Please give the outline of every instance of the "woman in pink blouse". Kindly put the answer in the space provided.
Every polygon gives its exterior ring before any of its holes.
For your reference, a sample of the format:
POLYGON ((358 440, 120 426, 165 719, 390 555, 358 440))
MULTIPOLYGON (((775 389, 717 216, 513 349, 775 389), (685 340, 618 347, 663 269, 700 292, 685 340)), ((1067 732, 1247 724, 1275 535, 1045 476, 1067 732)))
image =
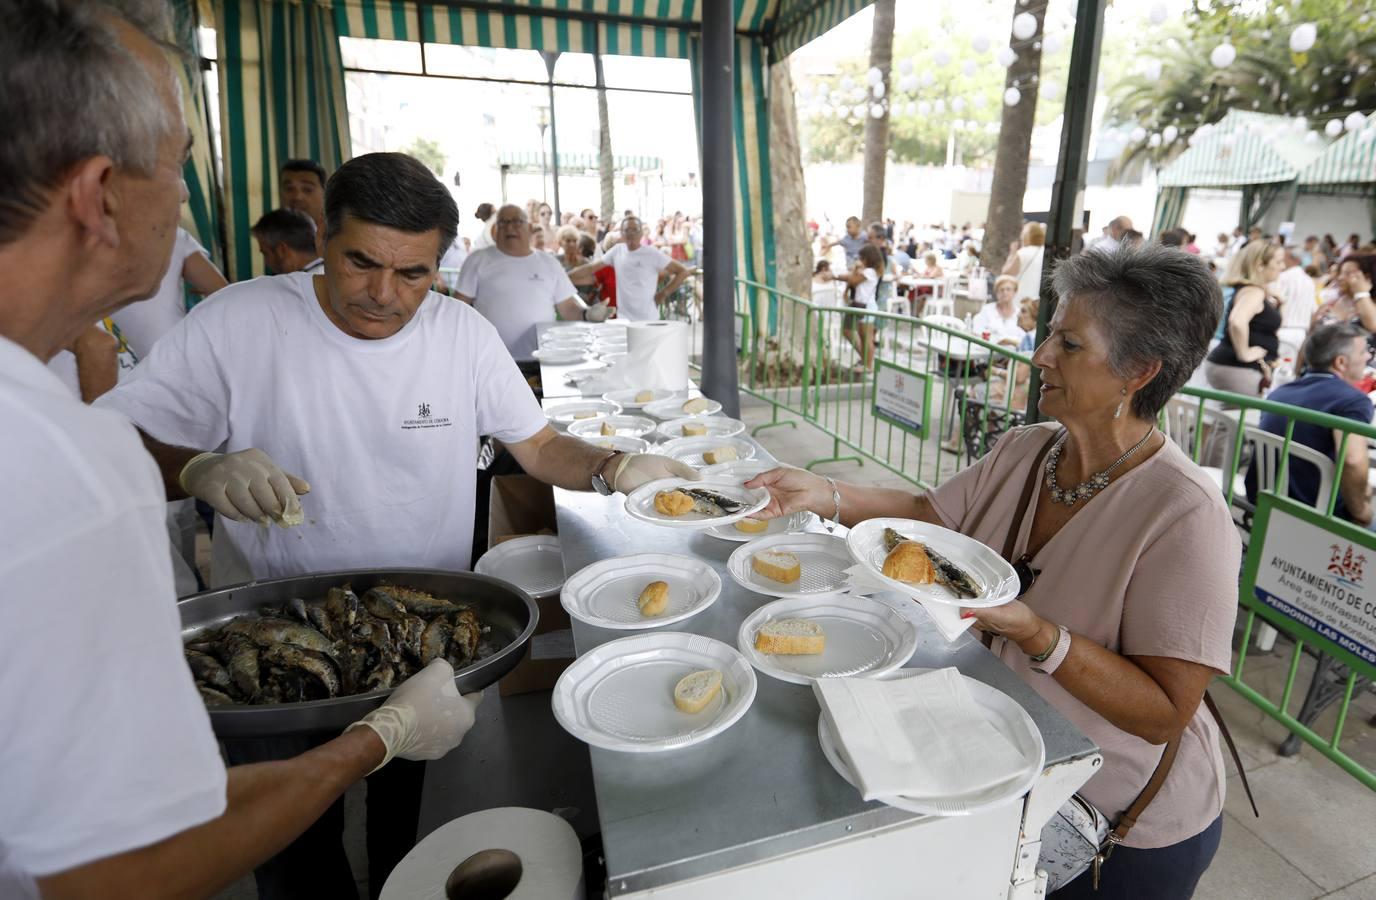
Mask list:
POLYGON ((795 468, 774 469, 748 483, 771 491, 770 516, 808 509, 848 525, 879 516, 910 517, 954 529, 998 550, 1003 548, 1029 477, 1038 489, 1012 545, 1024 587, 1020 599, 1001 607, 968 611, 1004 662, 1100 746, 1106 763, 1080 792, 1114 824, 1142 791, 1170 741, 1178 739, 1178 752, 1161 789, 1103 869, 1099 892, 1082 876, 1055 893, 1056 898, 1190 897, 1219 844, 1225 783, 1217 726, 1200 701, 1213 676, 1229 671, 1241 544, 1217 486, 1155 427, 1157 415, 1203 359, 1223 308, 1218 284, 1198 257, 1156 244, 1065 259, 1055 271, 1054 288, 1060 300, 1047 337, 1032 357, 1043 378, 1038 409, 1049 421, 1008 432, 987 455, 932 491, 920 494, 840 483, 795 468))

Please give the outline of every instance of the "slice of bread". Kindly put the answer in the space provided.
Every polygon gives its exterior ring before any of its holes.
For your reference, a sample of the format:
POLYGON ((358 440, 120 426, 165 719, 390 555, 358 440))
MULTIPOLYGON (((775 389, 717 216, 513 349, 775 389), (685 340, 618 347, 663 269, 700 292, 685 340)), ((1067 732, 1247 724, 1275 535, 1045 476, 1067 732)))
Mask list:
POLYGON ((735 523, 735 528, 742 533, 753 534, 758 534, 767 531, 769 525, 768 521, 747 517, 735 523))
POLYGON ((729 461, 734 461, 738 459, 738 452, 736 448, 729 445, 724 446, 705 451, 703 454, 703 460, 708 464, 716 464, 729 461))
POLYGON ((576 420, 590 419, 595 417, 599 414, 593 410, 585 410, 581 411, 575 412, 573 418, 576 420))
POLYGON ((652 390, 641 390, 636 393, 633 402, 640 404, 647 403, 653 401, 654 395, 652 390))
POLYGON ((638 597, 637 604, 642 615, 648 617, 656 617, 664 614, 668 607, 669 599, 669 585, 663 581, 654 581, 647 585, 638 597))
POLYGON ((707 436, 707 427, 703 424, 690 422, 683 425, 682 430, 682 435, 686 437, 693 436, 707 436))
POLYGON ((886 556, 881 571, 884 576, 911 584, 927 584, 935 581, 935 569, 923 545, 916 541, 905 541, 900 543, 886 556))
POLYGON ((702 397, 698 397, 686 401, 682 406, 682 410, 685 414, 692 415, 704 412, 709 406, 708 400, 702 397))
POLYGON ((801 573, 801 565, 797 556, 789 552, 761 551, 751 556, 753 570, 769 579, 783 583, 793 583, 799 580, 801 573))
POLYGON ((674 705, 684 713, 697 714, 707 707, 721 692, 722 684, 722 673, 717 670, 699 670, 682 677, 675 686, 673 693, 674 705))
POLYGON ((825 647, 825 635, 821 626, 809 620, 794 618, 767 621, 756 633, 754 648, 761 653, 781 655, 812 655, 821 654, 825 647))
POLYGON ((616 428, 606 421, 602 421, 600 428, 600 434, 603 436, 615 436, 617 432, 616 428))

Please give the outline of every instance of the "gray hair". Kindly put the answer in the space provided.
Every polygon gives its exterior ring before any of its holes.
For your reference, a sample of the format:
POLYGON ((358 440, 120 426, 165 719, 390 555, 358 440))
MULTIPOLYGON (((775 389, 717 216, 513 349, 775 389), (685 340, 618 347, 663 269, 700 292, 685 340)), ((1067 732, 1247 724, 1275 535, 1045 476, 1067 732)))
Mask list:
POLYGON ((1364 329, 1350 322, 1341 322, 1318 327, 1311 332, 1304 342, 1301 351, 1301 355, 1309 369, 1316 372, 1328 372, 1337 358, 1351 351, 1351 342, 1356 339, 1366 339, 1367 333, 1364 329))
POLYGON ((1053 289, 1062 302, 1080 301, 1109 338, 1108 365, 1115 375, 1126 379, 1138 374, 1153 362, 1160 361, 1160 372, 1132 397, 1132 413, 1145 420, 1153 420, 1170 398, 1186 383, 1207 352, 1223 310, 1221 289, 1207 267, 1197 256, 1170 247, 1146 243, 1136 246, 1122 246, 1111 252, 1091 252, 1064 260, 1054 269, 1053 289))
POLYGON ((78 163, 96 156, 108 156, 116 167, 142 177, 153 174, 161 141, 182 123, 173 120, 153 71, 122 43, 114 22, 119 17, 157 42, 156 33, 166 34, 166 7, 135 0, 109 5, 91 0, 0 0, 0 115, 8 137, 0 143, 0 245, 18 239, 47 205, 48 195, 78 163))

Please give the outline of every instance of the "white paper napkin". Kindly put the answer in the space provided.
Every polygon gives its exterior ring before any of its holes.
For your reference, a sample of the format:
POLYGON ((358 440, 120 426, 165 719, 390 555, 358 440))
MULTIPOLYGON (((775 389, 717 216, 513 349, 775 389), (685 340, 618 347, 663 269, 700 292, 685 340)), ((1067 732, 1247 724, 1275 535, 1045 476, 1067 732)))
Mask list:
POLYGON ((927 603, 915 596, 898 591, 891 585, 877 579, 865 566, 858 564, 844 570, 849 577, 849 589, 851 593, 869 596, 882 593, 890 593, 904 595, 921 605, 947 642, 953 641, 975 623, 973 618, 961 619, 959 608, 948 604, 934 602, 927 603))
POLYGON ((813 686, 865 801, 897 796, 936 798, 963 795, 1005 782, 1022 772, 1027 762, 1015 746, 988 721, 982 709, 974 700, 957 669, 947 668, 911 678, 882 681, 860 678, 818 679, 813 686))

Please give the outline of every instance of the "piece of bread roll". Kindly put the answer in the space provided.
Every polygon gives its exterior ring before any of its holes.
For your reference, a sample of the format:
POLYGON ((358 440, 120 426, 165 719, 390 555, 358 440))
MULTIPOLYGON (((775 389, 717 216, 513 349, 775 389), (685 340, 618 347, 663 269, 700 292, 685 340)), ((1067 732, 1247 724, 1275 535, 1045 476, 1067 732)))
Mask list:
POLYGON ((685 423, 682 428, 682 434, 684 437, 695 436, 703 436, 707 435, 707 429, 706 425, 698 423, 685 423))
POLYGON ((910 584, 927 584, 935 581, 935 569, 924 547, 918 541, 905 541, 900 543, 886 556, 881 571, 884 576, 910 584))
POLYGON ((603 436, 615 436, 617 433, 616 428, 604 420, 600 427, 600 434, 603 436))
POLYGON ((651 402, 654 398, 653 390, 642 390, 637 392, 633 402, 640 404, 651 402))
POLYGON ((728 445, 705 451, 703 455, 704 462, 713 465, 724 462, 737 460, 739 458, 737 448, 728 445))
POLYGON ((590 419, 596 417, 598 413, 592 410, 576 411, 573 417, 576 420, 590 419))
POLYGON ((709 408, 709 404, 707 399, 702 397, 697 397, 686 401, 682 406, 682 410, 685 414, 694 415, 703 412, 709 408))
POLYGON ((668 516, 678 516, 686 514, 693 509, 694 503, 692 497, 680 491, 661 491, 656 494, 654 502, 654 507, 660 514, 668 516))
POLYGON ((776 655, 820 655, 825 649, 825 635, 821 626, 809 620, 794 618, 767 621, 757 632, 754 646, 758 652, 776 655))
POLYGON ((768 521, 747 517, 735 523, 735 528, 742 533, 753 534, 763 533, 768 530, 769 525, 768 521))
POLYGON ((752 567, 754 571, 772 580, 787 584, 797 582, 801 574, 801 565, 797 556, 787 552, 761 551, 751 555, 752 567))
POLYGON ((654 581, 647 585, 638 597, 637 604, 642 615, 648 617, 656 617, 661 615, 668 609, 669 595, 669 585, 663 581, 654 581))
POLYGON ((722 673, 717 670, 699 670, 685 676, 676 683, 673 693, 674 704, 680 711, 690 714, 697 714, 707 707, 721 692, 722 682, 722 673))

